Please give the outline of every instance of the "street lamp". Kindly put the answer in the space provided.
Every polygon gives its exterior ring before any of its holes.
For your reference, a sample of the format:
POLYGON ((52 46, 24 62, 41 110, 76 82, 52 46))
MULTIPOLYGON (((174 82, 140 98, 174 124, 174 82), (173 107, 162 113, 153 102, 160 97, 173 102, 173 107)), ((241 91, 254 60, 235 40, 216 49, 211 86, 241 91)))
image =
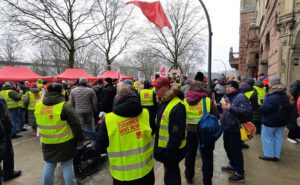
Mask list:
POLYGON ((211 64, 212 48, 212 34, 213 36, 211 25, 210 18, 207 10, 205 5, 202 0, 199 0, 200 3, 205 12, 206 17, 208 24, 209 39, 208 40, 208 86, 210 89, 211 85, 211 64))
POLYGON ((219 59, 214 59, 214 61, 220 62, 224 65, 226 77, 228 77, 228 73, 227 68, 225 62, 219 59))

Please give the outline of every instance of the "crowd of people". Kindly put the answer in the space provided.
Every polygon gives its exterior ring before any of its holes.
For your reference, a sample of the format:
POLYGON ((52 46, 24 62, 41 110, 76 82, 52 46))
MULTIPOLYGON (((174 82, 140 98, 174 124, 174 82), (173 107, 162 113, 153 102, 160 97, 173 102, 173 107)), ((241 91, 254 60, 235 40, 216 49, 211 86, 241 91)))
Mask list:
POLYGON ((40 137, 45 164, 42 181, 44 185, 54 185, 54 173, 57 163, 61 163, 65 184, 72 185, 78 184, 74 172, 73 161, 77 144, 81 143, 84 139, 83 129, 91 131, 97 130, 98 134, 94 147, 101 153, 108 153, 111 174, 115 185, 123 184, 138 185, 154 185, 155 181, 154 168, 154 159, 164 165, 164 181, 166 185, 181 185, 181 179, 179 163, 185 158, 185 167, 184 172, 187 183, 193 183, 195 172, 195 163, 197 151, 201 153, 203 185, 212 185, 215 141, 202 137, 198 130, 198 125, 205 112, 213 115, 219 119, 223 129, 224 148, 230 163, 220 170, 232 173, 228 178, 231 182, 241 182, 245 180, 244 163, 242 149, 250 146, 241 141, 240 124, 251 121, 256 125, 256 134, 261 134, 262 148, 263 153, 258 158, 262 160, 276 162, 280 160, 285 126, 289 129, 287 141, 296 145, 300 140, 300 81, 293 82, 288 90, 277 75, 267 78, 264 74, 260 74, 257 79, 247 77, 240 79, 231 79, 224 76, 214 81, 209 88, 204 74, 199 71, 193 79, 189 79, 185 76, 175 79, 158 76, 154 81, 136 81, 126 80, 119 82, 108 78, 91 83, 85 78, 80 78, 75 82, 47 83, 40 80, 36 82, 6 82, 1 84, 0 103, 0 161, 3 161, 3 174, 0 170, 0 185, 4 181, 8 181, 21 175, 21 171, 14 171, 14 159, 11 139, 22 137, 21 132, 27 130, 26 124, 31 125, 32 135, 40 137), (99 119, 99 113, 101 117, 105 113, 104 118, 99 119))

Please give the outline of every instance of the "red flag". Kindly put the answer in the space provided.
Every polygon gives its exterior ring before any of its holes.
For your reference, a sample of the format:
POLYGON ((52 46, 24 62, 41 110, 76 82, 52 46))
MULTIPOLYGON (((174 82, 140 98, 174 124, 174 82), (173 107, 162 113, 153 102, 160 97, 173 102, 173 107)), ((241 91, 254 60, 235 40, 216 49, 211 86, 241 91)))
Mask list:
POLYGON ((153 23, 160 29, 164 28, 162 27, 167 27, 170 29, 172 28, 165 14, 161 4, 159 0, 125 0, 126 4, 133 4, 137 6, 141 9, 143 13, 147 18, 147 19, 153 23))

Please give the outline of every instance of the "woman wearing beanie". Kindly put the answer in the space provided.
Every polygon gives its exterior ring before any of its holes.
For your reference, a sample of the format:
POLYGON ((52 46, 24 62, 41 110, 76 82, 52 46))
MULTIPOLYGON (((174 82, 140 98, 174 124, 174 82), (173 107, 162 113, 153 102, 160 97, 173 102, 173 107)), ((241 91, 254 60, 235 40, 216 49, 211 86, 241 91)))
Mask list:
POLYGON ((266 96, 266 97, 261 107, 261 111, 262 115, 261 119, 262 129, 261 138, 263 146, 263 155, 258 156, 260 159, 268 161, 278 161, 280 157, 282 146, 284 134, 284 129, 288 122, 289 117, 290 113, 290 105, 289 98, 286 93, 286 89, 284 85, 280 81, 280 76, 276 75, 270 78, 269 85, 270 89, 266 96))

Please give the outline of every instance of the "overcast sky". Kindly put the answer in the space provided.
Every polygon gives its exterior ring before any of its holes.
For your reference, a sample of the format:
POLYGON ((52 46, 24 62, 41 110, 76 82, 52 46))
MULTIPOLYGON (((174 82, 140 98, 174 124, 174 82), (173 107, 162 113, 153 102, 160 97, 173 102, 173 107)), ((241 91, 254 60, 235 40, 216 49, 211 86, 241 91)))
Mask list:
MULTIPOLYGON (((214 61, 214 59, 222 60, 226 63, 227 69, 231 69, 228 61, 229 59, 229 51, 230 47, 233 47, 234 52, 238 52, 239 42, 239 32, 240 10, 240 0, 203 0, 203 1, 207 8, 210 15, 212 27, 213 34, 212 63, 212 71, 224 71, 224 65, 220 62, 214 61)), ((207 71, 207 65, 202 67, 204 71, 207 71)))

